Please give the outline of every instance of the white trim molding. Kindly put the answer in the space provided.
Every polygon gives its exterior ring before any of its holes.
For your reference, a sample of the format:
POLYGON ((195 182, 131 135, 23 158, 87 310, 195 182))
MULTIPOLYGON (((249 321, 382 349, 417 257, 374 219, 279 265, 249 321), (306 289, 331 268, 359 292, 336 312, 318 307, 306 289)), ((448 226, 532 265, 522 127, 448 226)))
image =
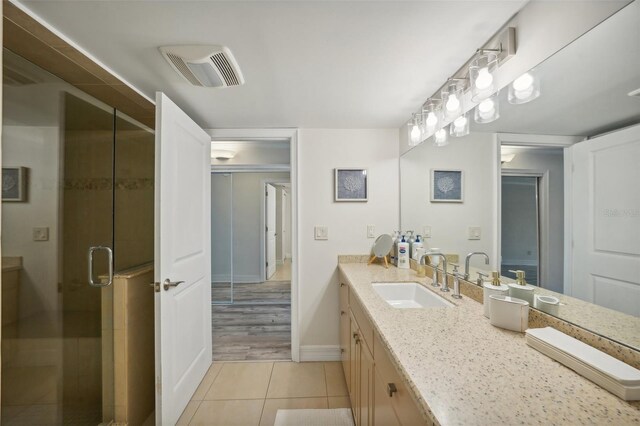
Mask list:
POLYGON ((300 360, 301 362, 318 361, 340 361, 341 357, 340 346, 336 345, 309 345, 305 346, 300 346, 299 350, 300 360))

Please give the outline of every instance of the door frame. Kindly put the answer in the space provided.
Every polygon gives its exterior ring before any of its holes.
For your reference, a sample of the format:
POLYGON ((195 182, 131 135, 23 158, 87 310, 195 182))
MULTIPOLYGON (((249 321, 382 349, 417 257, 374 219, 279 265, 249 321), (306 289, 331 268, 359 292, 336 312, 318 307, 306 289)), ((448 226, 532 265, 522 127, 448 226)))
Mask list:
MULTIPOLYGON (((262 172, 269 171, 290 171, 291 221, 291 246, 292 250, 291 293, 291 349, 292 361, 300 362, 299 285, 299 230, 298 177, 298 128, 273 128, 271 129, 206 129, 213 141, 232 140, 288 140, 290 145, 290 164, 288 168, 277 165, 271 166, 271 170, 265 165, 246 168, 231 165, 226 171, 247 171, 252 168, 262 172)), ((220 167, 216 167, 211 170, 220 171, 226 170, 220 167)))
MULTIPOLYGON (((261 209, 260 213, 261 223, 260 221, 261 230, 265 230, 266 226, 266 185, 270 184, 272 185, 277 184, 290 183, 290 180, 280 179, 264 179, 260 181, 264 191, 261 194, 261 209)), ((260 231, 260 257, 261 261, 260 266, 260 275, 266 280, 266 263, 267 259, 266 246, 266 241, 265 232, 260 231)), ((278 260, 276 255, 276 262, 278 260)))
POLYGON ((494 236, 496 244, 496 249, 498 264, 501 265, 501 225, 502 221, 501 214, 502 199, 501 194, 502 189, 501 184, 501 177, 503 170, 500 159, 502 145, 513 146, 547 147, 549 148, 564 148, 564 201, 565 205, 564 214, 564 285, 565 291, 571 283, 571 274, 566 272, 571 263, 570 236, 566 230, 571 229, 570 208, 568 193, 570 174, 570 164, 567 168, 567 148, 581 141, 585 140, 585 136, 567 136, 545 135, 526 134, 506 133, 497 133, 496 137, 498 144, 497 156, 498 158, 498 166, 495 181, 497 186, 494 209, 495 212, 494 217, 497 221, 495 226, 496 232, 494 236))

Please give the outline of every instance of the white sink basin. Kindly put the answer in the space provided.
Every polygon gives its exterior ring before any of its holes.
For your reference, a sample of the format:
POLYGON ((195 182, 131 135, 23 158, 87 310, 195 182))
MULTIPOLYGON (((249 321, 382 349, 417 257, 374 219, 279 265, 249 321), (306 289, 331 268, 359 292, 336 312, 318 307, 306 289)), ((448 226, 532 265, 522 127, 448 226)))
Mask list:
POLYGON ((444 307, 451 307, 455 306, 450 302, 428 290, 418 283, 410 282, 381 282, 372 284, 375 291, 390 305, 395 308, 421 308, 444 307))

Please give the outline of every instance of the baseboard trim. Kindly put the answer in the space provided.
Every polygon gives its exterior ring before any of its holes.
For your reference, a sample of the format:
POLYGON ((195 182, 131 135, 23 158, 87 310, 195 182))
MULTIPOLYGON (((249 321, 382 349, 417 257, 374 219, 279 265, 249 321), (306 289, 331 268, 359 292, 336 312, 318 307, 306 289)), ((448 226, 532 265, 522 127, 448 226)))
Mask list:
POLYGON ((308 345, 306 346, 300 346, 299 350, 300 356, 300 361, 304 362, 307 361, 341 361, 341 356, 340 347, 336 345, 308 345))

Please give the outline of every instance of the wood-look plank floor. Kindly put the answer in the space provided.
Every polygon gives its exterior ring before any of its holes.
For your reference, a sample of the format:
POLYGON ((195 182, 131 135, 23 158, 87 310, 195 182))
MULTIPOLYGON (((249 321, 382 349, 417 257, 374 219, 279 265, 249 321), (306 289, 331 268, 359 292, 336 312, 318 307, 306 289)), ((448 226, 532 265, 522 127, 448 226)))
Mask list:
POLYGON ((290 282, 268 282, 256 284, 234 284, 234 304, 218 304, 222 301, 229 301, 230 285, 212 284, 212 318, 213 340, 213 359, 219 361, 256 360, 291 360, 291 323, 290 282))

